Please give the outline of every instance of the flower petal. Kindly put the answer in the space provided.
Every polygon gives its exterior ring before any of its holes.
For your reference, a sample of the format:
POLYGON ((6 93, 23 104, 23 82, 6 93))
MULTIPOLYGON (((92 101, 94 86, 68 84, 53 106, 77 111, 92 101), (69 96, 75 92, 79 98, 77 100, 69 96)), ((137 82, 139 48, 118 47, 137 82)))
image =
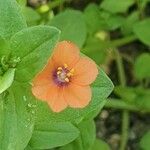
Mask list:
POLYGON ((36 97, 40 100, 46 101, 50 107, 54 112, 59 112, 66 108, 67 106, 67 102, 64 100, 63 93, 56 85, 49 84, 47 85, 39 86, 35 86, 32 88, 32 92, 35 96, 36 97))
POLYGON ((79 85, 88 85, 92 83, 96 78, 98 74, 98 70, 96 65, 94 61, 89 58, 85 57, 82 57, 75 66, 74 68, 75 72, 74 70, 74 75, 72 79, 72 82, 79 85))
POLYGON ((79 48, 77 46, 70 42, 66 41, 61 41, 63 42, 59 42, 56 47, 54 51, 53 56, 52 58, 56 65, 57 64, 59 66, 61 66, 65 64, 66 64, 70 67, 71 67, 78 61, 80 57, 79 56, 79 48))
POLYGON ((92 95, 90 86, 82 86, 71 84, 65 89, 64 93, 64 97, 70 107, 77 108, 82 108, 88 105, 91 99, 91 95, 92 95))
POLYGON ((33 85, 32 88, 32 92, 35 97, 39 99, 44 101, 48 101, 50 98, 50 94, 53 93, 57 93, 57 87, 54 83, 50 82, 52 83, 49 82, 49 83, 46 84, 46 83, 42 85, 33 85))
POLYGON ((53 73, 55 69, 55 66, 52 60, 53 59, 50 59, 45 67, 35 78, 32 83, 34 87, 35 86, 40 85, 45 85, 50 83, 53 82, 53 73))
POLYGON ((48 102, 49 105, 54 112, 59 112, 63 110, 68 106, 67 103, 64 98, 63 93, 63 89, 58 89, 57 93, 51 93, 50 98, 48 102))

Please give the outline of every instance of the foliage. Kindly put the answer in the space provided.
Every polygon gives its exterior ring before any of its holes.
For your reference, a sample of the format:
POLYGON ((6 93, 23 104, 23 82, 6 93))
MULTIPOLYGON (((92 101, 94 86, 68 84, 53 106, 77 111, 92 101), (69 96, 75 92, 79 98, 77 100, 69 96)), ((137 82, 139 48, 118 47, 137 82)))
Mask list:
MULTIPOLYGON (((150 92, 149 88, 150 82, 150 56, 149 52, 150 40, 150 19, 146 10, 149 5, 150 0, 102 0, 97 3, 91 1, 80 11, 66 6, 72 6, 70 2, 66 0, 53 0, 33 8, 28 5, 26 0, 1 0, 0 5, 0 98, 0 150, 28 150, 51 149, 56 148, 60 150, 110 150, 110 146, 101 139, 96 139, 95 125, 93 120, 100 112, 103 107, 115 109, 121 109, 122 112, 136 111, 139 113, 150 113, 150 92), (92 99, 90 104, 86 107, 82 109, 78 109, 68 108, 59 113, 55 113, 48 107, 47 103, 38 100, 32 95, 31 88, 31 84, 33 79, 43 68, 50 57, 57 42, 64 40, 68 40, 77 44, 81 51, 81 55, 86 55, 94 60, 97 64, 99 69, 99 73, 95 82, 91 85, 92 91, 92 99), (131 42, 134 45, 133 41, 143 46, 137 47, 137 50, 130 48, 130 53, 123 48, 131 42), (107 76, 105 72, 113 78, 116 85, 110 101, 106 101, 113 89, 113 84, 107 76), (123 65, 129 64, 129 73, 133 77, 127 77, 129 76, 123 65), (136 53, 133 58, 131 54, 136 53), (109 64, 113 64, 112 69, 109 64), (111 63, 115 61, 116 65, 111 63)), ((127 145, 129 116, 126 118, 123 117, 122 133, 120 150, 125 150, 127 145)), ((149 150, 149 131, 141 139, 139 146, 144 150, 149 150)))
POLYGON ((150 131, 148 131, 142 138, 140 142, 140 147, 144 150, 148 150, 150 145, 149 141, 150 137, 150 131))
MULTIPOLYGON (((1 62, 0 67, 1 71, 0 86, 0 114, 1 118, 0 125, 0 137, 1 141, 0 143, 1 149, 6 150, 10 149, 13 150, 36 149, 47 149, 65 145, 76 139, 79 135, 79 130, 84 127, 79 125, 78 124, 85 120, 92 119, 100 110, 104 105, 107 97, 111 92, 113 88, 113 84, 104 72, 101 69, 97 80, 92 84, 93 97, 90 105, 83 109, 74 109, 68 108, 63 112, 58 114, 51 111, 48 107, 46 103, 37 101, 31 92, 31 81, 36 75, 45 65, 51 55, 52 51, 59 39, 62 40, 68 40, 71 36, 73 41, 80 47, 82 47, 86 38, 86 27, 82 13, 74 10, 69 10, 61 14, 57 17, 50 21, 50 24, 56 27, 45 25, 32 26, 32 22, 35 25, 34 21, 39 19, 38 15, 32 9, 25 6, 25 1, 18 1, 21 6, 21 9, 15 0, 8 0, 6 1, 2 0, 0 3, 2 21, 0 24, 0 50, 1 48, 0 55, 1 62), (68 21, 68 27, 64 30, 66 21, 68 21), (26 17, 28 25, 33 27, 27 27, 25 20, 26 17), (35 20, 29 17, 34 14, 35 20), (62 33, 60 35, 60 30, 55 27, 62 29, 62 33), (73 27, 71 23, 76 23, 73 27), (58 21, 60 20, 64 21, 64 23, 58 21), (77 32, 78 27, 81 29, 77 32), (76 22, 78 18, 78 25, 76 22), (21 14, 24 13, 25 17, 21 14)), ((91 133, 95 135, 94 124, 92 120, 92 127, 89 126, 91 133)), ((89 134, 89 141, 85 141, 85 147, 92 137, 89 134)), ((85 131, 84 135, 86 138, 87 131, 85 131)), ((96 136, 93 135, 93 143, 96 136)))

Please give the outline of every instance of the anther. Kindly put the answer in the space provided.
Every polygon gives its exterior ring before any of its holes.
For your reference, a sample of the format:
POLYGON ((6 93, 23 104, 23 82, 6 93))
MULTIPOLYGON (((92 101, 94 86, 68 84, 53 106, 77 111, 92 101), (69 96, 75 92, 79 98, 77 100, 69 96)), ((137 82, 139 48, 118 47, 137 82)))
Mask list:
POLYGON ((69 72, 70 73, 67 73, 68 78, 69 77, 73 76, 73 73, 69 72))
POLYGON ((62 67, 58 67, 57 71, 58 70, 62 70, 62 67))
POLYGON ((64 79, 66 80, 64 81, 69 82, 69 79, 67 78, 64 79))
POLYGON ((68 68, 68 65, 66 64, 64 64, 64 68, 68 68))
POLYGON ((73 73, 74 73, 74 69, 71 69, 70 72, 73 73))
POLYGON ((61 74, 61 71, 57 71, 57 75, 61 74))

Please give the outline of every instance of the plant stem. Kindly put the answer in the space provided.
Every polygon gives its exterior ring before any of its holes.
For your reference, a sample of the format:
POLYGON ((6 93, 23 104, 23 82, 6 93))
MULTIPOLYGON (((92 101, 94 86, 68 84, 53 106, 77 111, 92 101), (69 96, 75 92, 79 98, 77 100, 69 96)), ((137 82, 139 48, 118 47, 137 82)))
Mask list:
POLYGON ((118 71, 119 78, 121 86, 125 87, 126 85, 126 81, 125 74, 123 66, 123 61, 121 56, 118 50, 116 49, 115 48, 116 58, 116 59, 118 71))
MULTIPOLYGON (((127 110, 123 110, 122 119, 122 134, 121 139, 120 150, 125 150, 127 143, 128 139, 128 135, 129 121, 129 112, 127 110)), ((126 85, 125 71, 124 70, 123 61, 121 56, 118 50, 116 48, 115 50, 116 56, 116 60, 118 69, 118 73, 121 86, 125 87, 126 85)), ((130 41, 129 40, 123 40, 125 44, 126 41, 130 41)), ((119 43, 118 45, 121 43, 123 43, 122 40, 121 42, 117 42, 119 43)), ((130 39, 131 42, 131 39, 135 39, 133 38, 130 39)))
POLYGON ((138 38, 134 35, 130 35, 132 36, 129 36, 115 40, 111 41, 112 48, 113 47, 119 47, 127 44, 132 42, 136 40, 138 38))
POLYGON ((126 148, 127 143, 128 139, 128 135, 129 123, 129 112, 126 110, 124 110, 122 116, 122 135, 121 139, 120 150, 125 150, 126 148))
POLYGON ((105 105, 106 108, 113 108, 123 110, 127 110, 131 111, 140 112, 141 110, 134 105, 132 105, 120 100, 108 99, 107 103, 105 105))

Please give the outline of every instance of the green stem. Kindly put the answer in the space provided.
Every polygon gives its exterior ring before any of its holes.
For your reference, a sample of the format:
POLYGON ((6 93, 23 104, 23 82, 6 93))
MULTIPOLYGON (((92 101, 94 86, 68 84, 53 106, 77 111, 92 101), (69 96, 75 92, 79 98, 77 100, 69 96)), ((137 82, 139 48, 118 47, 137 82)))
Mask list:
POLYGON ((108 99, 107 103, 105 105, 106 108, 113 108, 123 110, 125 110, 137 112, 143 111, 141 110, 134 105, 132 105, 120 100, 108 99))
POLYGON ((125 71, 124 73, 123 61, 121 56, 118 50, 116 48, 115 50, 116 56, 116 60, 118 69, 119 79, 122 87, 123 85, 123 88, 126 84, 125 71))
POLYGON ((111 45, 114 47, 119 47, 127 44, 132 42, 136 40, 138 38, 134 35, 130 35, 132 36, 129 36, 119 39, 111 41, 111 45))
POLYGON ((106 103, 104 107, 107 108, 112 108, 120 110, 127 110, 133 112, 150 113, 150 110, 149 109, 145 110, 146 109, 139 108, 136 106, 129 103, 124 102, 126 101, 122 101, 119 99, 115 99, 109 98, 106 103))
MULTIPOLYGON (((125 150, 126 148, 127 143, 128 139, 128 135, 129 121, 129 112, 127 110, 123 110, 122 119, 122 133, 120 146, 120 150, 125 150)), ((116 55, 116 59, 118 70, 119 78, 121 86, 124 86, 122 87, 126 86, 126 82, 125 73, 124 69, 123 62, 122 58, 118 50, 116 48, 115 50, 116 55)), ((126 41, 130 41, 128 40, 123 40, 124 42, 125 43, 126 41)), ((122 43, 124 43, 122 42, 118 42, 119 44, 122 43)))
POLYGON ((125 150, 126 148, 126 147, 128 140, 128 136, 129 122, 129 112, 126 110, 124 110, 122 114, 122 135, 121 139, 120 150, 125 150))

